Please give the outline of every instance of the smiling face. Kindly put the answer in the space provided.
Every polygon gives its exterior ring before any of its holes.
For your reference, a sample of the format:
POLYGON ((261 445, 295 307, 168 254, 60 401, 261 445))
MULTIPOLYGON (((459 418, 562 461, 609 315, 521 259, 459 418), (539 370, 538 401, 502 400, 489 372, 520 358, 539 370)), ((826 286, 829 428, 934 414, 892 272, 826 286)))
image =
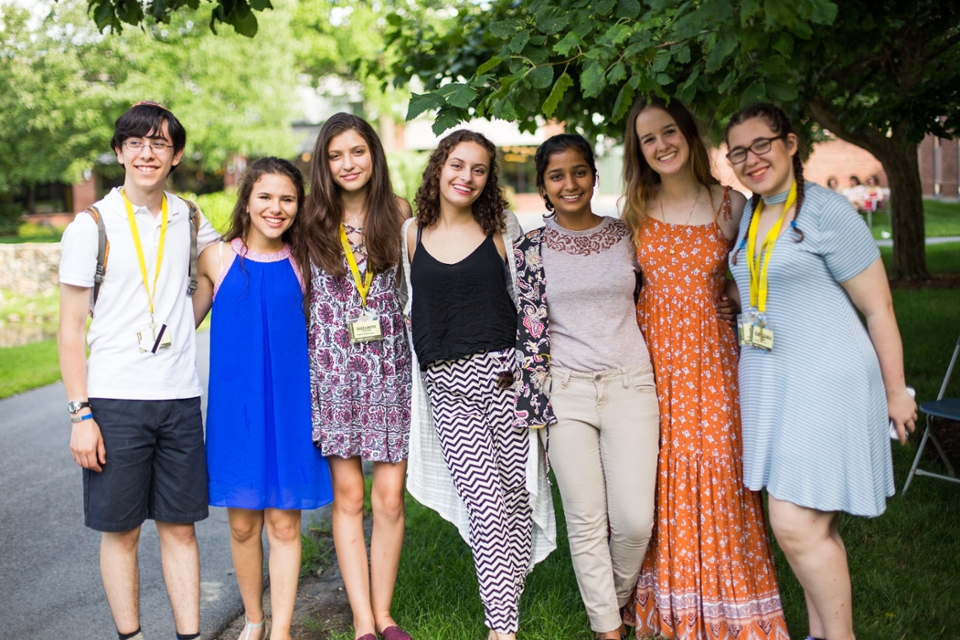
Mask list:
POLYGON ((687 168, 690 155, 690 145, 672 116, 666 111, 658 107, 648 107, 637 116, 635 123, 635 130, 640 149, 645 160, 654 171, 661 175, 671 175, 679 173, 687 168))
POLYGON ((469 141, 460 143, 450 151, 441 169, 439 179, 440 201, 458 209, 470 208, 480 196, 487 182, 490 169, 491 159, 486 149, 479 144, 469 141))
POLYGON ((114 149, 119 163, 125 168, 125 185, 138 192, 149 192, 161 189, 172 168, 180 162, 183 150, 174 153, 167 120, 163 121, 159 131, 151 131, 146 136, 126 138, 119 147, 114 149), (146 144, 154 142, 166 145, 166 149, 161 152, 146 144), (137 151, 130 148, 131 144, 138 146, 137 142, 143 145, 137 151))
POLYGON ((247 203, 247 212, 250 218, 250 225, 246 242, 249 248, 260 251, 282 247, 282 236, 290 228, 298 212, 298 196, 296 187, 289 177, 279 174, 268 173, 261 176, 254 185, 247 203))
POLYGON ((327 149, 327 159, 333 180, 342 189, 349 192, 357 192, 365 188, 371 179, 373 163, 368 143, 356 130, 349 129, 330 139, 327 149))
POLYGON ((576 217, 589 212, 596 178, 590 166, 579 151, 569 148, 562 151, 551 154, 543 178, 543 190, 541 195, 545 195, 550 201, 559 215, 576 217))
POLYGON ((793 157, 797 152, 798 140, 794 133, 787 134, 786 138, 780 138, 762 118, 754 117, 734 126, 728 131, 727 142, 731 152, 737 149, 749 149, 753 144, 762 139, 778 138, 772 140, 769 151, 759 155, 752 150, 748 150, 745 161, 731 165, 739 181, 750 190, 765 197, 781 193, 790 189, 794 180, 793 157))

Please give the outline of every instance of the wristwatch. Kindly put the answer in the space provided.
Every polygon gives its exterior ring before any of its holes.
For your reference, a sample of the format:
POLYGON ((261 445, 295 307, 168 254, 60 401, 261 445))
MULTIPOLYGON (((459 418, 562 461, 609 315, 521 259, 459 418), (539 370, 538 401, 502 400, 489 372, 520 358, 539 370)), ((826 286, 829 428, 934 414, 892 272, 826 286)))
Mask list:
POLYGON ((90 408, 91 406, 89 402, 85 401, 69 401, 68 404, 68 411, 71 415, 78 412, 84 408, 90 408))

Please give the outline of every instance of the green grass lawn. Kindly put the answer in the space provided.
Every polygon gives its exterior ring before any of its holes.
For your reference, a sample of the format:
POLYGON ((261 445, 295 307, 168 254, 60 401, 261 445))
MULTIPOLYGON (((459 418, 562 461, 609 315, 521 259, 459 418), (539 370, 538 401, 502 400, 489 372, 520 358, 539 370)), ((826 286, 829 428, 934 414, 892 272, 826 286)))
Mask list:
POLYGON ((6 397, 58 381, 60 377, 56 340, 44 340, 26 345, 0 349, 0 398, 6 397))
MULTIPOLYGON (((944 202, 936 200, 924 200, 924 209, 925 231, 927 237, 960 236, 960 203, 954 202, 944 202)), ((891 230, 889 214, 884 210, 873 215, 872 231, 875 238, 890 237, 891 230)))

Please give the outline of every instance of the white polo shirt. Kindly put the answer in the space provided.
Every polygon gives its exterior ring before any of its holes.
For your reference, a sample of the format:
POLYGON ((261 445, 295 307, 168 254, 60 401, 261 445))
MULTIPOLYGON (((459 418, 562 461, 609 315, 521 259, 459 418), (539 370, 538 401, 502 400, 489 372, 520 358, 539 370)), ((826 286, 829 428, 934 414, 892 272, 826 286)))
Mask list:
MULTIPOLYGON (((169 218, 164 253, 154 300, 154 318, 157 324, 166 324, 172 343, 170 347, 159 349, 156 354, 140 352, 137 333, 150 323, 149 304, 122 196, 118 188, 114 189, 95 205, 104 220, 109 246, 106 270, 87 337, 90 353, 87 363, 87 396, 95 398, 141 400, 185 399, 200 396, 202 391, 196 363, 195 323, 191 297, 187 295, 191 230, 188 205, 180 198, 167 192, 169 218)), ((99 242, 97 225, 89 214, 81 213, 67 228, 61 240, 62 251, 59 273, 60 283, 93 288, 99 242)), ((147 208, 133 206, 150 282, 152 287, 159 244, 162 215, 154 217, 147 208)), ((201 214, 198 247, 198 253, 217 240, 218 234, 201 214)))

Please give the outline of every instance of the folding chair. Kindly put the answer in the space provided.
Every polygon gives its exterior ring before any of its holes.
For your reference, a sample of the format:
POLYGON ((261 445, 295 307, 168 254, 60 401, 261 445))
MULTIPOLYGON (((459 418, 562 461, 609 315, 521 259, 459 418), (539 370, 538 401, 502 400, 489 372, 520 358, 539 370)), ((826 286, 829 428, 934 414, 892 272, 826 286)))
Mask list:
POLYGON ((956 473, 937 439, 932 432, 932 422, 935 417, 956 421, 960 421, 960 398, 944 398, 945 393, 960 352, 960 339, 958 339, 957 345, 954 351, 936 401, 922 403, 919 408, 927 417, 925 430, 917 453, 905 483, 902 493, 905 494, 910 485, 914 475, 923 475, 953 482, 960 483, 960 478, 956 478, 956 473), (917 468, 925 446, 928 440, 932 442, 949 472, 949 476, 930 472, 917 468))

